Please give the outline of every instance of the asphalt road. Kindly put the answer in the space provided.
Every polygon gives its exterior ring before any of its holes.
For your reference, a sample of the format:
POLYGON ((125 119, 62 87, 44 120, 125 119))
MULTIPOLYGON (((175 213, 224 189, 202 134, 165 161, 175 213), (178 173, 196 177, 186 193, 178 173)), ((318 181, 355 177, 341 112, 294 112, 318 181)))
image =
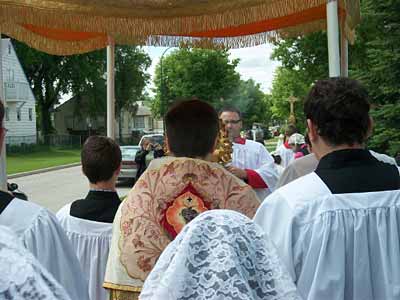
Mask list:
MULTIPOLYGON (((68 203, 86 196, 89 187, 87 179, 81 172, 81 166, 78 166, 69 168, 32 175, 22 177, 8 180, 10 182, 14 182, 19 185, 19 189, 27 195, 29 200, 47 208, 51 211, 55 213, 63 206, 68 203)), ((117 190, 120 197, 126 195, 130 189, 129 183, 118 184, 117 190)))

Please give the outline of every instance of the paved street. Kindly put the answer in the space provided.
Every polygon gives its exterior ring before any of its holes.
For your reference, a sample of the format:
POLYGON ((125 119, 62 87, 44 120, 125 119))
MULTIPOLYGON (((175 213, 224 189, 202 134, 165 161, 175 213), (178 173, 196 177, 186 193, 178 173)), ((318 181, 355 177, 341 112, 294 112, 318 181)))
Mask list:
MULTIPOLYGON (((10 182, 14 182, 18 184, 21 191, 27 194, 30 201, 37 203, 47 208, 53 212, 57 212, 61 207, 67 203, 85 196, 88 190, 88 182, 85 176, 81 172, 81 166, 78 166, 65 169, 17 178, 8 180, 10 182)), ((126 195, 129 191, 131 187, 126 184, 122 186, 118 186, 118 193, 120 197, 126 195)))

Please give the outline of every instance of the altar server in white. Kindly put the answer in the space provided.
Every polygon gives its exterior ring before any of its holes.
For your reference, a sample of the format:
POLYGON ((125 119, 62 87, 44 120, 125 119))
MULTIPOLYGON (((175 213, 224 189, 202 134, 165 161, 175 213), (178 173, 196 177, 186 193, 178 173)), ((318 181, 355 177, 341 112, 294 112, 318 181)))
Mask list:
POLYGON ((276 245, 302 297, 307 300, 328 299, 359 299, 368 300, 379 299, 392 300, 400 298, 400 234, 400 176, 396 166, 378 160, 363 146, 371 131, 372 121, 369 115, 369 107, 367 91, 356 81, 345 78, 333 78, 319 81, 312 88, 305 102, 304 109, 313 151, 320 161, 315 171, 280 188, 264 201, 254 218, 276 245))
POLYGON ((254 141, 241 138, 240 134, 242 127, 242 119, 241 112, 237 109, 233 107, 225 107, 219 112, 219 117, 225 125, 230 138, 233 142, 233 155, 232 164, 226 168, 230 171, 230 172, 250 185, 255 191, 260 201, 264 200, 266 196, 270 194, 275 188, 278 178, 278 172, 275 166, 274 160, 263 144, 254 141))
MULTIPOLYGON (((9 227, 18 237, 22 243, 65 289, 69 295, 71 299, 88 300, 87 284, 83 276, 82 271, 77 258, 66 235, 53 214, 46 209, 39 206, 34 203, 14 198, 14 196, 4 191, 0 191, 0 224, 9 227)), ((3 125, 0 129, 0 152, 6 131, 3 125)), ((4 117, 4 106, 0 100, 0 123, 1 125, 4 117)))
POLYGON ((85 277, 89 284, 89 295, 91 300, 109 300, 109 294, 107 290, 103 288, 104 276, 111 242, 113 221, 121 201, 116 191, 116 183, 121 166, 121 152, 120 148, 116 142, 109 138, 101 136, 91 136, 86 141, 83 147, 81 154, 82 171, 89 181, 90 189, 85 199, 76 200, 66 205, 57 213, 57 217, 61 225, 65 231, 81 264, 85 277))
POLYGON ((289 139, 293 134, 298 133, 298 130, 295 125, 291 124, 290 124, 285 127, 285 129, 283 143, 281 143, 278 147, 277 145, 276 154, 277 154, 281 156, 281 161, 282 159, 281 165, 285 168, 294 160, 295 154, 292 149, 292 148, 289 143, 289 139))

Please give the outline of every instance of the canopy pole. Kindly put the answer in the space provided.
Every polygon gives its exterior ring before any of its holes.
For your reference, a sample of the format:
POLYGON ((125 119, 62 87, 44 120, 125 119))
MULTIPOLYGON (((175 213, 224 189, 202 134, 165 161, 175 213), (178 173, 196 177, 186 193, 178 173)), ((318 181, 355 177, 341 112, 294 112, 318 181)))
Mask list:
POLYGON ((340 76, 340 64, 339 41, 339 32, 338 9, 338 4, 337 0, 330 0, 327 4, 327 23, 328 45, 329 67, 329 77, 336 77, 340 76))
POLYGON ((115 43, 113 38, 110 36, 108 37, 107 56, 107 136, 115 140, 115 67, 114 69, 115 61, 115 43))
MULTIPOLYGON (((1 146, 0 163, 0 189, 4 191, 7 191, 7 182, 6 161, 6 147, 5 136, 3 142, 1 146)), ((5 109, 6 105, 5 98, 3 78, 3 74, 2 47, 2 43, 1 32, 0 35, 0 101, 2 101, 5 109)), ((5 114, 3 120, 1 127, 5 127, 5 114)))
POLYGON ((346 77, 348 77, 348 41, 345 34, 344 26, 344 22, 341 22, 340 30, 341 42, 340 44, 341 48, 340 54, 341 66, 341 76, 346 77))

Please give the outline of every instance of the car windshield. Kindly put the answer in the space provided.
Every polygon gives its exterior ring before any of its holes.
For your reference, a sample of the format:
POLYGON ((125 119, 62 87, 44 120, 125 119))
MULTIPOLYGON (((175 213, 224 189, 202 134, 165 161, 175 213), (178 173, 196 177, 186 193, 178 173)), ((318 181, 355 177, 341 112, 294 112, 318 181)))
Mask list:
POLYGON ((131 160, 135 158, 136 153, 139 149, 139 147, 130 147, 128 148, 121 148, 122 156, 122 160, 131 160))
POLYGON ((164 138, 164 137, 160 135, 158 136, 152 136, 151 139, 152 143, 155 144, 157 143, 161 145, 163 144, 164 138))

